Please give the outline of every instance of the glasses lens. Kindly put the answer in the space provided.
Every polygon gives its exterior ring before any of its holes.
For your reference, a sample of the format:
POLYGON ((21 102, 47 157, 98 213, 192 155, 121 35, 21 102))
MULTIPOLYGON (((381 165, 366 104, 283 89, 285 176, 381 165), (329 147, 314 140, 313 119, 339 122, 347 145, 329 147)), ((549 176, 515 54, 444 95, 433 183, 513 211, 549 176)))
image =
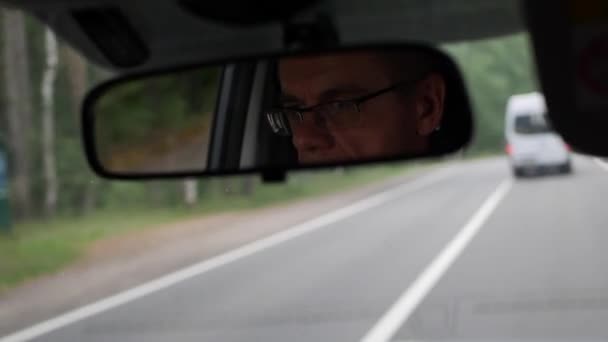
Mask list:
POLYGON ((289 124, 285 114, 282 110, 270 110, 266 112, 267 123, 268 121, 269 125, 274 133, 283 136, 287 136, 291 135, 291 132, 289 124))
POLYGON ((361 114, 356 104, 348 101, 338 101, 320 105, 311 110, 305 116, 301 111, 284 108, 268 111, 266 115, 269 123, 274 132, 281 135, 291 135, 291 128, 301 125, 307 120, 313 120, 314 123, 321 125, 329 125, 336 128, 347 128, 359 125, 361 121, 361 114))
POLYGON ((339 101, 322 105, 317 108, 317 112, 323 117, 328 124, 337 128, 347 128, 359 125, 361 118, 361 114, 356 104, 348 101, 339 101))
POLYGON ((283 111, 285 116, 287 119, 290 125, 296 125, 302 122, 303 121, 303 117, 300 111, 289 109, 284 109, 283 111))

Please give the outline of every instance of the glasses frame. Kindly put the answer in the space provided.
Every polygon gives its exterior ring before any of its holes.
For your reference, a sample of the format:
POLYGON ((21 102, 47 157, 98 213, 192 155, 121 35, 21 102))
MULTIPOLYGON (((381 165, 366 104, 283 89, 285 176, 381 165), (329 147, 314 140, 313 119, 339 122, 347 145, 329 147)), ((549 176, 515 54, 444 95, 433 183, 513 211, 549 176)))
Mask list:
MULTIPOLYGON (((371 93, 358 97, 350 99, 330 101, 307 107, 302 108, 296 107, 279 107, 270 109, 265 112, 267 121, 274 133, 283 136, 292 136, 292 131, 287 112, 292 112, 296 114, 299 121, 304 122, 304 113, 316 113, 319 115, 320 111, 319 108, 338 103, 349 104, 353 106, 359 114, 360 112, 360 107, 363 103, 405 86, 414 86, 423 79, 427 75, 411 80, 403 80, 371 93)), ((328 119, 322 116, 324 120, 329 121, 328 119)))

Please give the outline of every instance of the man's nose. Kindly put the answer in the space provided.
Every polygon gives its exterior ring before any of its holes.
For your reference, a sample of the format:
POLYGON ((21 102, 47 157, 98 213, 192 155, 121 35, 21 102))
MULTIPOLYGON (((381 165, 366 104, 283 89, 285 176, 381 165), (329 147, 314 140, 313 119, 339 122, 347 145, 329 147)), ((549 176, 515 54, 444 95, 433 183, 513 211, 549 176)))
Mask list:
POLYGON ((335 140, 328 129, 326 123, 322 121, 316 120, 313 118, 307 118, 300 122, 292 126, 293 138, 293 142, 298 152, 314 153, 316 151, 320 151, 332 148, 335 144, 335 140))

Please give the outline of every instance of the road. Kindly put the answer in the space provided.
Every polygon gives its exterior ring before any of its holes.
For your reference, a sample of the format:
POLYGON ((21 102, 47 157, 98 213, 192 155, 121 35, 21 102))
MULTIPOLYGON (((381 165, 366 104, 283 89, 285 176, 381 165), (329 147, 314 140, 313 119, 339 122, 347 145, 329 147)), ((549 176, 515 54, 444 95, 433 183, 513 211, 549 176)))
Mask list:
POLYGON ((512 180, 505 159, 493 159, 451 164, 389 191, 322 218, 293 228, 277 238, 243 248, 225 258, 219 257, 161 283, 156 283, 109 302, 101 303, 14 336, 16 341, 27 335, 38 341, 361 341, 494 340, 608 339, 608 333, 608 222, 608 171, 589 158, 576 157, 573 176, 556 175, 518 180, 512 180))

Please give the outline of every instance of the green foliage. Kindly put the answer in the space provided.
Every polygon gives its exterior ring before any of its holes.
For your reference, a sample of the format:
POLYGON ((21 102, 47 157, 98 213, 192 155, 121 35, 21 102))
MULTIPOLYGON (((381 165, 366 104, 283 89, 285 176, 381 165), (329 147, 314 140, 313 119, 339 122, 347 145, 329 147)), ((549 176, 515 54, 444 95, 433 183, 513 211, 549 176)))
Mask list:
POLYGON ((98 142, 105 143, 116 146, 136 144, 143 142, 147 143, 151 137, 160 136, 164 132, 172 133, 183 129, 201 120, 209 121, 214 108, 220 72, 218 68, 181 72, 130 81, 111 89, 106 95, 102 96, 94 110, 98 113, 97 128, 98 142))
POLYGON ((504 139, 504 121, 505 109, 508 98, 514 94, 523 93, 538 90, 538 85, 528 36, 524 34, 520 34, 497 39, 453 44, 446 46, 447 51, 455 58, 464 76, 471 97, 475 115, 476 135, 470 152, 495 152, 503 149, 504 139))
MULTIPOLYGON (((220 68, 206 68, 171 73, 167 75, 156 75, 128 81, 114 86, 99 98, 94 107, 96 144, 102 164, 110 170, 117 171, 123 170, 128 172, 147 167, 151 164, 161 168, 163 156, 170 155, 176 151, 188 150, 189 146, 196 145, 200 152, 201 163, 204 163, 205 151, 200 147, 202 141, 208 141, 219 84, 220 68)), ((172 161, 165 167, 172 169, 180 162, 172 161)))

